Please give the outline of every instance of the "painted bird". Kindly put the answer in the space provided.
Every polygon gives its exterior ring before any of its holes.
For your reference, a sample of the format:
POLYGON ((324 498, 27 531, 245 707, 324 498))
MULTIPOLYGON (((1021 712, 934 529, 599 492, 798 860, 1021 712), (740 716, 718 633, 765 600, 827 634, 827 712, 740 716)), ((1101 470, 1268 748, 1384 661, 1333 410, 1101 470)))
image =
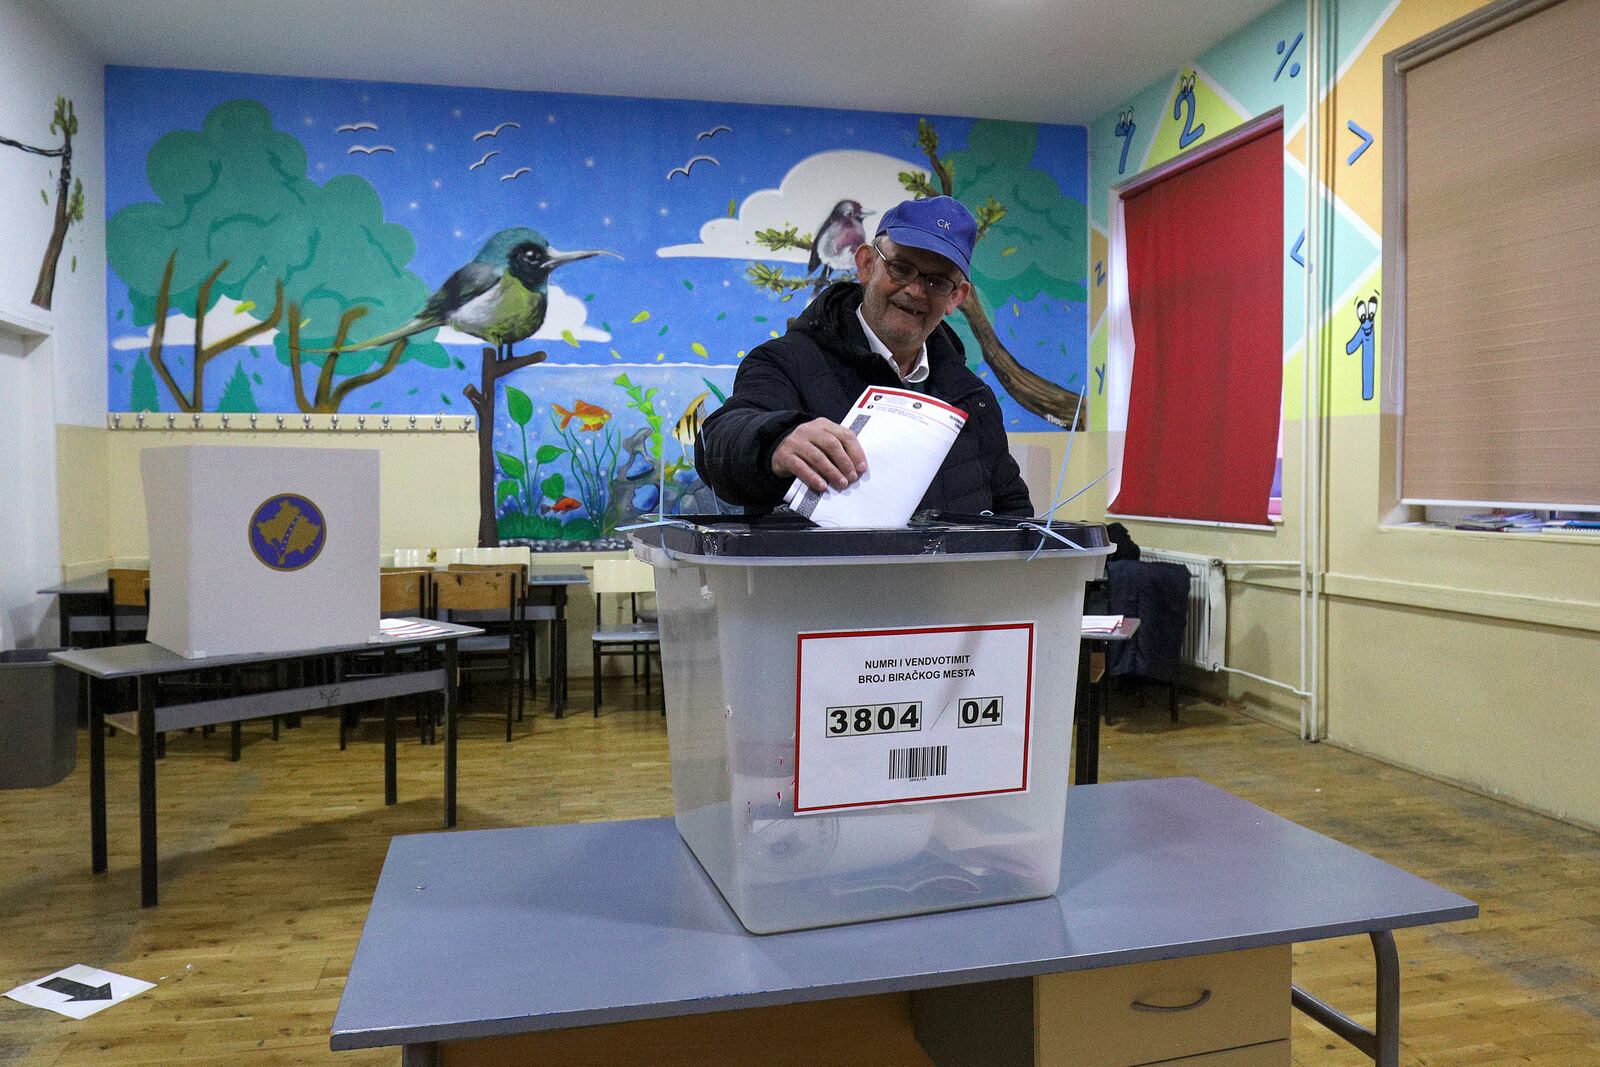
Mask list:
POLYGON ((815 271, 820 264, 823 268, 821 278, 825 282, 832 270, 848 271, 853 268, 855 250, 867 240, 862 220, 875 212, 863 210, 861 203, 852 199, 843 199, 836 204, 825 221, 818 229, 810 250, 807 272, 815 271))
POLYGON ((499 231, 486 242, 474 259, 450 275, 413 318, 396 329, 344 349, 350 351, 386 346, 404 337, 446 325, 496 345, 502 357, 509 356, 512 345, 537 333, 548 311, 548 276, 559 265, 599 255, 617 255, 606 250, 555 251, 538 231, 523 226, 499 231))

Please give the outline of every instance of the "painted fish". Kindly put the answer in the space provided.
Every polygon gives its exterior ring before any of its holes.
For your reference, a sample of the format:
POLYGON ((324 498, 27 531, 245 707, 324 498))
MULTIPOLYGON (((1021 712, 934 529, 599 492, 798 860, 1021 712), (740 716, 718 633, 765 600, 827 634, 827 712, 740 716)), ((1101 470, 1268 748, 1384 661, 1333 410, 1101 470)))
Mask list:
POLYGON ((580 423, 579 432, 591 432, 599 430, 611 417, 611 411, 580 399, 575 401, 571 411, 553 403, 551 408, 561 419, 559 427, 564 430, 575 417, 580 423))
POLYGON ((576 510, 582 506, 581 502, 569 496, 563 496, 552 504, 543 506, 542 510, 546 512, 565 513, 576 510))
POLYGON ((705 391, 698 395, 690 404, 674 427, 672 436, 686 447, 693 447, 700 428, 704 420, 703 408, 710 391, 705 391))

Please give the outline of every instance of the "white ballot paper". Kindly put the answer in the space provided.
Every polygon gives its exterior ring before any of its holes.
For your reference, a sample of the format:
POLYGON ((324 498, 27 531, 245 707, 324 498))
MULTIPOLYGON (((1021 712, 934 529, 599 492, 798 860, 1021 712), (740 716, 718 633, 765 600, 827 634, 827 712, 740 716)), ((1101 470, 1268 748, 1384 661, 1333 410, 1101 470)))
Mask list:
POLYGON ((856 434, 867 460, 868 473, 842 491, 831 489, 819 494, 797 479, 785 497, 786 504, 823 527, 898 528, 907 524, 967 419, 965 411, 916 391, 869 385, 849 411, 843 424, 856 434))

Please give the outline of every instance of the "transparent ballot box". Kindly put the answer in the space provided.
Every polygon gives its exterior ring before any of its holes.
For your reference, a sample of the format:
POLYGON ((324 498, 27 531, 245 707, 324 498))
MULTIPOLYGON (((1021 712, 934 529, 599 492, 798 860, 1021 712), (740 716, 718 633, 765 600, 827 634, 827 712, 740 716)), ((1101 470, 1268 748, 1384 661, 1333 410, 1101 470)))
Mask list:
POLYGON ((1008 520, 921 522, 891 530, 821 529, 794 519, 702 516, 635 531, 635 554, 655 566, 676 819, 683 838, 747 930, 766 933, 1044 897, 1058 889, 1083 591, 1112 551, 1103 526, 1055 522, 1051 537, 1008 520))

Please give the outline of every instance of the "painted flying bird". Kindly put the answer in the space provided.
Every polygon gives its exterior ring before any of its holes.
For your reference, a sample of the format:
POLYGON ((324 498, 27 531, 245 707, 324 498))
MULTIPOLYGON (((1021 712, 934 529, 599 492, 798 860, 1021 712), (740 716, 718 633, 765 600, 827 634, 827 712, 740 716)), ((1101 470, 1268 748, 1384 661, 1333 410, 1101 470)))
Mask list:
POLYGON ((548 277, 559 265, 599 255, 621 256, 605 250, 559 252, 551 248, 542 234, 530 228, 518 227, 500 231, 489 239, 471 262, 454 272, 411 320, 392 331, 345 348, 344 352, 387 346, 405 337, 446 325, 499 346, 502 357, 509 356, 512 345, 533 335, 543 325, 548 309, 548 277))
POLYGON ((875 212, 864 210, 859 201, 846 199, 838 202, 817 232, 811 247, 807 271, 815 271, 820 264, 823 268, 821 278, 825 282, 832 270, 849 271, 853 266, 855 249, 865 242, 866 236, 862 220, 875 212))

